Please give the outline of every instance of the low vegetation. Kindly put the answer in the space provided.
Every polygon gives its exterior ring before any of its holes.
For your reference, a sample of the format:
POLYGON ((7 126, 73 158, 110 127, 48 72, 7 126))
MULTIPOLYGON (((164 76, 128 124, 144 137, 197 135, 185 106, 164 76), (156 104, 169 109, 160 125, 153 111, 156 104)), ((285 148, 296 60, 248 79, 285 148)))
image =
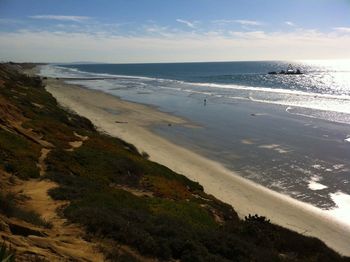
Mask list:
MULTIPOLYGON (((0 65, 0 72, 0 97, 11 103, 25 118, 23 126, 28 128, 53 145, 51 151, 46 160, 46 177, 58 183, 59 187, 51 190, 50 195, 57 200, 68 200, 69 204, 61 213, 70 221, 79 224, 85 228, 87 234, 103 243, 108 240, 114 248, 107 248, 102 244, 101 248, 111 261, 138 261, 140 257, 150 257, 163 260, 198 261, 350 261, 335 253, 319 240, 301 235, 271 223, 267 218, 256 215, 240 220, 232 207, 205 193, 201 185, 156 163, 149 161, 147 153, 139 153, 134 146, 123 141, 97 132, 90 121, 65 110, 58 106, 54 98, 46 92, 40 79, 26 77, 17 73, 11 67, 0 65), (76 134, 89 137, 81 146, 72 151, 67 151, 70 142, 77 139, 76 134), (131 255, 120 251, 119 246, 128 246, 136 255, 131 255)), ((39 171, 36 165, 42 146, 17 133, 0 127, 0 168, 22 179, 37 177, 39 171)), ((14 212, 6 196, 1 196, 0 212, 8 215, 14 212)))
POLYGON ((2 245, 0 247, 0 261, 3 262, 14 262, 15 260, 15 252, 4 243, 2 243, 2 245))
POLYGON ((23 137, 19 136, 16 134, 0 129, 0 166, 7 172, 15 175, 23 179, 34 178, 39 177, 39 171, 36 164, 38 158, 40 153, 40 148, 39 146, 23 137))

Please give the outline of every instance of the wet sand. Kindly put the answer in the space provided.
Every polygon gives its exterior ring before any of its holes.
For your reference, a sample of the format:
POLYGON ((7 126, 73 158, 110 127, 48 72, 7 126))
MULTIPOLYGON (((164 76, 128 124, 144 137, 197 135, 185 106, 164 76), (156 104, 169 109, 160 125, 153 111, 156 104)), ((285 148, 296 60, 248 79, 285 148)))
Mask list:
POLYGON ((133 144, 142 152, 148 152, 151 160, 162 164, 179 173, 183 174, 189 178, 200 183, 206 192, 227 203, 231 204, 241 217, 255 213, 268 217, 272 222, 306 235, 314 236, 322 240, 329 246, 344 255, 350 255, 350 228, 334 220, 325 212, 313 206, 295 200, 287 196, 275 192, 242 178, 218 163, 203 157, 189 150, 174 144, 150 131, 152 125, 192 125, 188 121, 172 115, 161 112, 155 108, 139 104, 123 101, 114 96, 80 87, 66 84, 59 80, 49 79, 46 83, 46 88, 58 101, 62 105, 89 119, 102 131, 133 144))

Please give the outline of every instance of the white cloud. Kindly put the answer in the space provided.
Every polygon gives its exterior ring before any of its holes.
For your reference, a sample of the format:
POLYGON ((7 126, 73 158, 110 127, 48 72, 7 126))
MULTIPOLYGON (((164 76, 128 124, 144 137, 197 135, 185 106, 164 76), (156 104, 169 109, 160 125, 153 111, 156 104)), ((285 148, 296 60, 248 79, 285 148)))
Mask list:
POLYGON ((221 19, 217 20, 213 20, 212 23, 217 24, 227 24, 232 23, 236 20, 221 19))
POLYGON ((314 30, 304 30, 300 29, 293 32, 274 32, 270 33, 261 31, 221 33, 214 32, 198 33, 179 32, 175 33, 170 33, 166 36, 155 34, 139 36, 127 36, 115 35, 105 32, 92 34, 88 33, 78 33, 39 31, 34 31, 0 32, 0 60, 58 62, 83 61, 114 62, 159 62, 204 61, 253 60, 325 59, 350 58, 350 34, 340 34, 335 31, 328 33, 324 33, 314 30))
POLYGON ((230 24, 237 23, 243 26, 262 26, 263 24, 262 22, 254 20, 244 20, 239 19, 237 20, 223 19, 219 19, 221 20, 217 20, 211 21, 215 24, 223 25, 226 24, 230 24))
POLYGON ((230 34, 231 35, 238 38, 245 39, 263 39, 268 37, 265 33, 264 31, 248 31, 250 32, 243 31, 245 32, 237 31, 231 31, 230 34))
POLYGON ((75 16, 57 15, 37 15, 33 16, 29 16, 29 18, 36 19, 51 20, 66 21, 81 22, 90 19, 90 17, 84 16, 75 16))
POLYGON ((285 21, 285 24, 289 26, 293 26, 292 27, 296 26, 296 24, 290 21, 285 21))
POLYGON ((339 32, 346 33, 350 33, 350 27, 336 27, 333 29, 339 32))
POLYGON ((168 27, 162 26, 160 26, 156 24, 150 24, 152 25, 148 25, 144 26, 144 28, 145 32, 150 34, 157 35, 164 37, 170 37, 172 36, 172 32, 171 31, 168 27))
POLYGON ((262 24, 261 22, 253 20, 234 20, 235 22, 245 26, 261 26, 262 24))
POLYGON ((180 19, 176 19, 177 22, 184 24, 189 27, 191 28, 195 28, 196 27, 194 22, 193 22, 186 20, 180 19))

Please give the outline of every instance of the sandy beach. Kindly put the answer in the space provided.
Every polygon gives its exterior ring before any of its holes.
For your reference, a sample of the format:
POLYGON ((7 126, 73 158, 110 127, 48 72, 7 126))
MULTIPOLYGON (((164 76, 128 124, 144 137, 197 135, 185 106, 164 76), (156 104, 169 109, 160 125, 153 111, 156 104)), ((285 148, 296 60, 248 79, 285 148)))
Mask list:
POLYGON ((231 204, 241 217, 255 213, 268 217, 272 222, 306 235, 317 237, 322 240, 329 246, 344 255, 350 255, 350 228, 333 220, 325 212, 310 205, 302 203, 291 198, 275 192, 242 178, 220 164, 203 157, 184 148, 178 146, 151 132, 148 127, 155 124, 192 126, 188 121, 159 111, 155 108, 121 100, 116 97, 97 91, 90 90, 77 86, 65 84, 62 80, 48 79, 46 83, 46 88, 58 101, 61 105, 91 120, 98 129, 109 134, 120 138, 135 145, 141 152, 147 152, 151 160, 164 165, 175 171, 184 175, 191 179, 200 183, 206 192, 227 203, 231 204))

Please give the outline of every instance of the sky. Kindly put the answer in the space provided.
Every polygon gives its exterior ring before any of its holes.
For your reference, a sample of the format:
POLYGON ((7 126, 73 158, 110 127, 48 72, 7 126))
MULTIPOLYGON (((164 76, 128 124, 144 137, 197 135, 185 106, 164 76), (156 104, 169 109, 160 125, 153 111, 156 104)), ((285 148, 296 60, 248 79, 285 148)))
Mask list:
POLYGON ((0 61, 63 62, 99 62, 122 63, 173 62, 208 61, 235 61, 337 59, 350 59, 350 0, 196 0, 25 0, 0 0, 0 61))

